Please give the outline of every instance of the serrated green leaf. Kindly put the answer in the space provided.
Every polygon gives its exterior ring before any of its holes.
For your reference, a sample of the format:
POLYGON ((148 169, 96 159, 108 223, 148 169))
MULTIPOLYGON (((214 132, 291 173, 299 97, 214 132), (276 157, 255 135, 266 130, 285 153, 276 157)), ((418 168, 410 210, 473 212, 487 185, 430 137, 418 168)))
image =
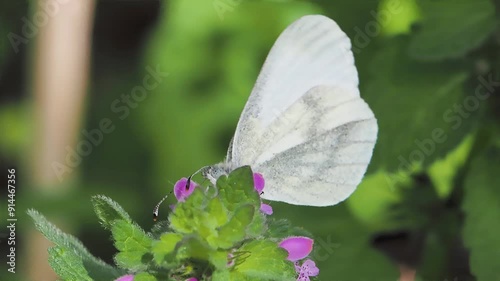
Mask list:
POLYGON ((176 232, 187 234, 196 233, 203 237, 207 237, 214 234, 218 219, 209 215, 205 209, 208 202, 208 198, 203 193, 201 189, 197 188, 186 200, 185 202, 179 202, 176 206, 174 212, 171 213, 169 217, 170 225, 176 232))
POLYGON ((253 174, 249 166, 244 166, 235 170, 228 175, 219 177, 216 184, 221 201, 228 211, 232 212, 242 205, 251 204, 255 206, 260 206, 260 198, 254 188, 253 181, 253 174))
POLYGON ((247 233, 247 226, 251 223, 254 216, 255 208, 251 205, 244 205, 235 210, 233 216, 227 224, 219 228, 217 236, 212 236, 208 241, 209 245, 214 249, 221 248, 225 249, 233 247, 237 243, 241 241, 246 237, 247 233))
POLYGON ((247 228, 247 237, 249 238, 253 238, 261 236, 261 235, 267 231, 266 219, 266 215, 263 214, 260 210, 260 208, 257 208, 257 210, 254 214, 252 221, 248 227, 247 228))
POLYGON ((163 233, 170 231, 170 224, 168 220, 165 220, 155 223, 151 229, 151 236, 154 238, 159 239, 163 233))
POLYGON ((263 280, 286 280, 291 281, 296 279, 296 272, 293 263, 287 260, 286 259, 288 255, 287 251, 279 247, 277 243, 265 240, 255 240, 241 246, 238 252, 245 253, 235 259, 235 263, 234 270, 248 277, 255 278, 259 278, 263 280))
POLYGON ((141 272, 134 276, 134 281, 157 281, 157 278, 154 276, 150 274, 145 272, 141 272))
POLYGON ((208 205, 207 211, 210 217, 212 217, 216 219, 216 226, 218 227, 223 225, 227 223, 228 221, 228 216, 227 211, 221 201, 219 197, 213 197, 215 198, 211 199, 208 205))
POLYGON ((470 265, 472 273, 474 274, 478 281, 500 280, 497 268, 500 257, 500 191, 500 178, 498 175, 498 168, 500 165, 500 149, 496 148, 490 147, 473 161, 469 172, 466 178, 464 188, 464 198, 462 207, 465 212, 465 221, 463 233, 465 245, 470 249, 470 265))
MULTIPOLYGON (((217 251, 213 251, 209 253, 208 261, 209 259, 209 261, 215 268, 219 270, 223 270, 227 269, 228 259, 228 252, 223 250, 219 250, 217 251)), ((213 279, 216 280, 218 279, 213 279)))
POLYGON ((174 261, 175 257, 174 249, 176 248, 177 243, 181 241, 183 237, 179 234, 175 233, 166 233, 161 236, 160 240, 154 241, 152 243, 152 251, 155 262, 159 265, 162 265, 164 262, 171 263, 174 261))
POLYGON ((215 281, 231 281, 230 274, 231 273, 227 270, 217 270, 213 272, 212 279, 215 281))
POLYGON ((187 237, 183 240, 179 246, 176 257, 178 261, 179 260, 187 259, 191 258, 195 258, 203 260, 208 260, 210 254, 213 250, 204 242, 200 241, 197 237, 191 236, 192 237, 187 237))
POLYGON ((409 49, 410 54, 416 58, 433 60, 451 58, 456 58, 462 56, 472 49, 478 47, 493 31, 495 27, 495 8, 493 4, 490 0, 477 0, 473 1, 465 0, 420 0, 419 3, 421 7, 423 15, 422 26, 413 37, 409 49))
POLYGON ((76 255, 82 257, 84 265, 88 273, 89 271, 92 276, 102 277, 96 279, 112 280, 124 274, 124 271, 111 266, 99 259, 93 256, 78 239, 71 235, 63 233, 63 232, 51 223, 46 220, 46 218, 35 210, 30 209, 27 213, 33 220, 37 229, 49 240, 62 249, 66 249, 72 251, 76 255))
POLYGON ((362 91, 367 102, 373 110, 379 124, 379 133, 372 160, 369 168, 372 172, 380 168, 390 173, 402 170, 411 172, 413 163, 420 163, 424 169, 436 159, 443 157, 458 145, 476 124, 480 109, 482 105, 477 97, 473 96, 474 92, 464 92, 464 84, 469 75, 464 66, 453 63, 420 63, 410 60, 406 54, 407 37, 399 37, 387 41, 385 45, 374 58, 371 65, 371 79, 367 80, 362 91), (469 106, 464 106, 464 101, 469 99, 469 94, 472 99, 478 100, 478 107, 468 110, 469 106), (460 110, 465 111, 461 116, 460 110))
POLYGON ((82 257, 67 248, 56 246, 49 249, 49 263, 54 270, 61 279, 66 280, 75 280, 90 281, 94 280, 89 275, 83 264, 82 257))
POLYGON ((93 196, 91 200, 94 208, 94 210, 100 221, 103 226, 107 229, 111 229, 112 226, 115 220, 122 220, 130 222, 132 221, 130 217, 126 211, 117 203, 111 199, 105 196, 101 195, 96 195, 98 196, 93 196))
POLYGON ((151 249, 152 239, 139 227, 135 224, 124 220, 116 220, 112 227, 112 233, 116 248, 120 251, 115 257, 116 262, 120 267, 135 270, 145 269, 147 267, 147 263, 152 259, 151 252, 150 254, 151 249))
MULTIPOLYGON (((222 203, 229 212, 232 212, 241 206, 247 204, 253 205, 257 210, 260 209, 260 198, 253 185, 253 174, 249 166, 244 166, 234 170, 228 177, 220 176, 217 182, 217 188, 219 193, 219 197, 222 203)), ((247 229, 248 237, 258 237, 266 230, 265 223, 265 216, 260 212, 254 212, 254 216, 251 223, 247 229)))

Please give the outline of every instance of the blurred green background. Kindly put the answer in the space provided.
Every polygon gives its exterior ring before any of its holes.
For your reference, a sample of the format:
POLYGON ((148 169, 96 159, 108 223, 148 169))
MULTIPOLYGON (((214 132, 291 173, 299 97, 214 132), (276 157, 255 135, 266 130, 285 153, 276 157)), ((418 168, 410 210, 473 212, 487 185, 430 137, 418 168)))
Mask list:
MULTIPOLYGON (((41 30, 33 36, 26 36, 26 21, 34 22, 34 14, 45 6, 46 1, 2 1, 0 7, 0 166, 5 176, 8 168, 16 167, 17 272, 14 276, 5 269, 7 248, 6 242, 7 189, 2 187, 0 207, 1 280, 50 280, 33 266, 47 264, 30 242, 33 227, 25 212, 27 208, 36 208, 59 226, 79 237, 93 254, 111 263, 115 250, 106 231, 100 227, 91 209, 90 195, 104 194, 118 201, 145 230, 152 226, 151 209, 170 190, 177 179, 189 175, 202 166, 219 162, 223 159, 241 112, 266 55, 280 32, 293 21, 306 14, 324 14, 335 20, 351 39, 360 79, 361 94, 373 110, 379 122, 379 138, 367 175, 359 188, 346 202, 327 208, 304 207, 273 203, 274 216, 288 218, 314 233, 321 280, 356 281, 419 280, 500 280, 500 274, 497 270, 500 255, 500 181, 497 176, 500 166, 499 104, 500 34, 498 24, 500 1, 480 0, 366 0, 271 1, 201 0, 144 1, 122 0, 89 1, 95 5, 91 13, 90 71, 80 105, 83 111, 75 117, 58 116, 62 120, 75 118, 74 142, 56 144, 65 156, 87 137, 84 132, 99 130, 101 121, 108 118, 115 130, 103 134, 102 141, 74 167, 67 170, 49 184, 35 176, 36 165, 47 166, 57 176, 53 161, 44 163, 33 159, 40 147, 40 135, 48 134, 37 118, 46 105, 35 81, 42 74, 34 63, 45 51, 38 43, 49 24, 34 25, 41 30), (130 95, 152 70, 169 73, 137 100, 125 101, 122 95, 130 95)), ((48 72, 59 61, 71 61, 72 53, 62 53, 44 65, 48 72)), ((54 43, 51 48, 69 44, 69 40, 54 43)), ((55 102, 51 108, 64 108, 65 104, 55 102)), ((49 21, 61 16, 56 12, 49 21)))

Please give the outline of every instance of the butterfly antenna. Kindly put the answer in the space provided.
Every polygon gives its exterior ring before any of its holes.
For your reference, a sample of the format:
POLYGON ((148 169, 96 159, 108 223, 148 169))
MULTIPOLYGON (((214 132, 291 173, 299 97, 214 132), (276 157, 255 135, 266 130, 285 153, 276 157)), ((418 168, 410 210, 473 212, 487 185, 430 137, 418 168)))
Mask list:
POLYGON ((159 208, 160 206, 172 192, 173 191, 169 192, 166 196, 162 198, 160 202, 156 205, 153 211, 153 221, 155 221, 156 222, 158 218, 159 214, 159 208))
POLYGON ((201 168, 194 173, 190 176, 188 178, 186 184, 185 189, 188 190, 190 186, 192 177, 193 177, 197 174, 205 170, 211 166, 205 166, 201 168))

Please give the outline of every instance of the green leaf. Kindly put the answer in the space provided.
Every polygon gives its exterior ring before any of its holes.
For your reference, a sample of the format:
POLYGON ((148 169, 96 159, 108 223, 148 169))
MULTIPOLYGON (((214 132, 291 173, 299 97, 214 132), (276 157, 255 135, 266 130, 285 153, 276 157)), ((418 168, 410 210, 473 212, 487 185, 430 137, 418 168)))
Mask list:
POLYGON ((393 205, 401 201, 401 195, 394 184, 390 174, 380 171, 378 171, 365 177, 361 184, 357 188, 355 192, 351 196, 347 202, 347 205, 353 214, 362 222, 374 230, 386 230, 393 229, 399 225, 394 224, 392 212, 390 210, 393 205))
POLYGON ((370 68, 372 79, 368 79, 362 92, 367 102, 373 110, 378 121, 379 133, 370 167, 371 172, 381 168, 391 173, 397 171, 411 171, 413 163, 420 163, 424 169, 436 159, 443 157, 456 147, 476 123, 478 114, 482 104, 472 91, 466 96, 463 85, 468 77, 468 73, 463 66, 453 63, 420 63, 410 60, 406 54, 407 37, 399 37, 387 41, 385 45, 374 58, 370 68), (463 102, 470 99, 477 101, 477 106, 472 108, 463 102))
POLYGON ((255 206, 260 206, 260 199, 258 193, 255 191, 253 183, 253 173, 249 166, 244 166, 235 170, 228 175, 219 177, 216 184, 219 194, 220 199, 229 212, 233 212, 240 206, 247 204, 251 204, 255 206))
POLYGON ((230 272, 227 270, 217 270, 213 272, 212 279, 215 281, 231 281, 230 272))
POLYGON ((475 275, 478 281, 482 281, 499 280, 498 269, 498 263, 500 259, 500 193, 500 180, 498 167, 500 166, 500 149, 497 147, 489 147, 485 152, 479 155, 472 161, 470 170, 465 180, 464 193, 465 196, 463 202, 462 207, 465 212, 465 223, 463 233, 465 245, 470 249, 470 264, 472 273, 475 275))
POLYGON ((259 278, 263 280, 296 280, 296 272, 294 266, 294 264, 286 259, 288 255, 287 251, 279 247, 277 243, 266 240, 254 240, 242 246, 235 254, 235 270, 243 275, 253 278, 259 278))
POLYGON ((208 206, 207 211, 211 217, 215 218, 216 220, 216 226, 218 227, 223 225, 227 223, 228 221, 228 216, 226 208, 224 206, 221 201, 219 197, 215 197, 209 202, 208 206))
POLYGON ((130 217, 126 211, 117 203, 111 199, 105 196, 101 195, 96 195, 98 196, 93 196, 91 200, 94 207, 94 210, 100 221, 103 226, 107 229, 111 229, 114 221, 118 220, 122 220, 130 222, 132 221, 130 217))
POLYGON ((263 214, 260 210, 260 206, 256 208, 259 211, 254 212, 254 216, 251 223, 250 224, 247 228, 247 237, 249 238, 253 238, 261 236, 262 234, 266 232, 267 228, 266 221, 266 215, 263 214))
POLYGON ((493 4, 490 0, 477 0, 473 1, 465 0, 421 0, 420 3, 423 15, 423 19, 421 27, 413 37, 409 49, 411 56, 420 59, 439 60, 437 59, 456 58, 462 56, 471 50, 478 47, 493 31, 495 27, 495 8, 493 4))
POLYGON ((154 276, 150 274, 145 272, 141 272, 134 276, 134 281, 157 281, 157 278, 154 276))
MULTIPOLYGON (((259 195, 254 188, 253 179, 253 173, 249 166, 243 166, 230 173, 227 177, 223 176, 219 177, 216 184, 221 201, 228 211, 232 212, 241 206, 247 204, 251 204, 259 211, 261 202, 259 195)), ((247 230, 249 237, 258 237, 266 230, 265 225, 265 216, 260 212, 254 212, 254 216, 251 224, 247 230)))
POLYGON ((31 216, 34 221, 36 228, 49 240, 59 247, 60 249, 54 252, 55 253, 62 251, 70 251, 75 255, 81 258, 86 269, 92 277, 96 276, 101 277, 95 279, 108 280, 112 280, 124 274, 125 272, 109 265, 92 255, 78 239, 71 235, 63 233, 63 232, 51 223, 46 220, 46 218, 35 210, 30 209, 26 212, 31 216))
POLYGON ((174 250, 176 247, 177 243, 181 241, 183 237, 179 234, 175 233, 164 233, 158 241, 153 241, 152 246, 152 251, 155 262, 159 265, 162 265, 165 261, 169 262, 173 261, 175 257, 174 250))
POLYGON ((112 234, 115 241, 115 246, 120 252, 116 255, 115 260, 120 267, 135 270, 145 269, 147 267, 147 263, 153 258, 150 253, 152 240, 142 229, 135 224, 124 220, 116 220, 112 227, 112 234))
POLYGON ((266 237, 275 238, 284 238, 292 236, 300 236, 313 237, 313 235, 308 231, 301 227, 292 226, 291 222, 286 219, 277 219, 272 217, 267 219, 268 228, 268 232, 266 233, 266 237))
POLYGON ((179 260, 194 258, 204 260, 208 260, 210 255, 213 251, 205 242, 200 241, 197 237, 192 236, 186 238, 180 243, 176 258, 179 260))
POLYGON ((233 216, 229 222, 225 225, 220 228, 218 232, 218 236, 208 240, 209 244, 214 248, 221 248, 225 249, 233 247, 237 243, 243 240, 247 235, 247 231, 246 233, 247 226, 251 223, 254 216, 255 208, 251 205, 244 205, 235 210, 233 216))
POLYGON ((70 250, 63 247, 57 246, 48 249, 49 255, 49 263, 54 270, 61 279, 66 280, 75 280, 90 281, 94 280, 89 275, 83 264, 82 257, 70 250))
MULTIPOLYGON (((219 251, 214 251, 210 252, 209 257, 209 261, 215 268, 219 270, 223 270, 227 269, 228 259, 228 252, 223 250, 217 250, 219 251)), ((219 279, 215 279, 213 280, 217 280, 219 279)))
MULTIPOLYGON (((378 21, 381 27, 383 33, 390 36, 409 33, 413 24, 421 18, 420 10, 416 2, 418 0, 407 0, 403 1, 397 0, 381 0, 377 11, 378 21)), ((365 25, 365 32, 367 28, 365 25)))
POLYGON ((470 153, 474 139, 473 135, 471 134, 464 139, 460 145, 455 149, 443 158, 436 161, 429 167, 428 173, 436 189, 437 194, 441 198, 445 198, 450 195, 455 185, 454 182, 456 178, 460 174, 461 170, 465 165, 470 153))
POLYGON ((397 266, 380 252, 373 248, 373 233, 357 221, 348 210, 345 203, 330 207, 320 208, 290 205, 276 202, 273 206, 275 214, 284 213, 291 218, 294 225, 300 225, 314 234, 314 246, 311 258, 320 270, 319 280, 358 281, 362 280, 377 281, 398 280, 399 274, 397 266))
POLYGON ((215 234, 215 229, 217 226, 219 218, 211 217, 204 208, 207 204, 208 199, 200 188, 197 188, 186 200, 185 202, 179 202, 176 206, 174 212, 171 213, 169 217, 170 225, 176 232, 185 233, 183 234, 197 233, 204 237, 210 236, 215 234))
POLYGON ((151 229, 151 236, 156 239, 159 239, 163 233, 167 232, 171 230, 170 227, 169 222, 168 220, 165 220, 155 223, 151 229))

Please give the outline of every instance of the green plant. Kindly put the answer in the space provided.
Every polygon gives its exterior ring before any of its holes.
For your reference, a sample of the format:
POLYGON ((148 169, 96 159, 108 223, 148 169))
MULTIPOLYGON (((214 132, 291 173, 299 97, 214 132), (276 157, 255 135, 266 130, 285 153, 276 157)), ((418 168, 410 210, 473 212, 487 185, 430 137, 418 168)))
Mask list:
POLYGON ((28 212, 35 222, 36 228, 56 245, 49 249, 49 262, 58 275, 65 280, 204 280, 308 280, 309 276, 316 276, 319 271, 312 260, 299 263, 312 252, 313 241, 303 229, 291 226, 287 220, 270 218, 266 215, 272 213, 270 206, 262 203, 259 193, 263 190, 264 181, 259 174, 253 174, 249 167, 245 166, 234 171, 227 176, 220 176, 215 186, 199 186, 193 183, 187 185, 187 179, 181 179, 176 185, 174 189, 178 201, 169 215, 168 221, 158 222, 148 234, 131 219, 129 215, 115 202, 109 198, 101 195, 92 197, 94 209, 103 227, 111 231, 114 244, 119 251, 115 258, 117 267, 111 266, 92 256, 78 240, 71 236, 63 233, 33 209, 28 212))

